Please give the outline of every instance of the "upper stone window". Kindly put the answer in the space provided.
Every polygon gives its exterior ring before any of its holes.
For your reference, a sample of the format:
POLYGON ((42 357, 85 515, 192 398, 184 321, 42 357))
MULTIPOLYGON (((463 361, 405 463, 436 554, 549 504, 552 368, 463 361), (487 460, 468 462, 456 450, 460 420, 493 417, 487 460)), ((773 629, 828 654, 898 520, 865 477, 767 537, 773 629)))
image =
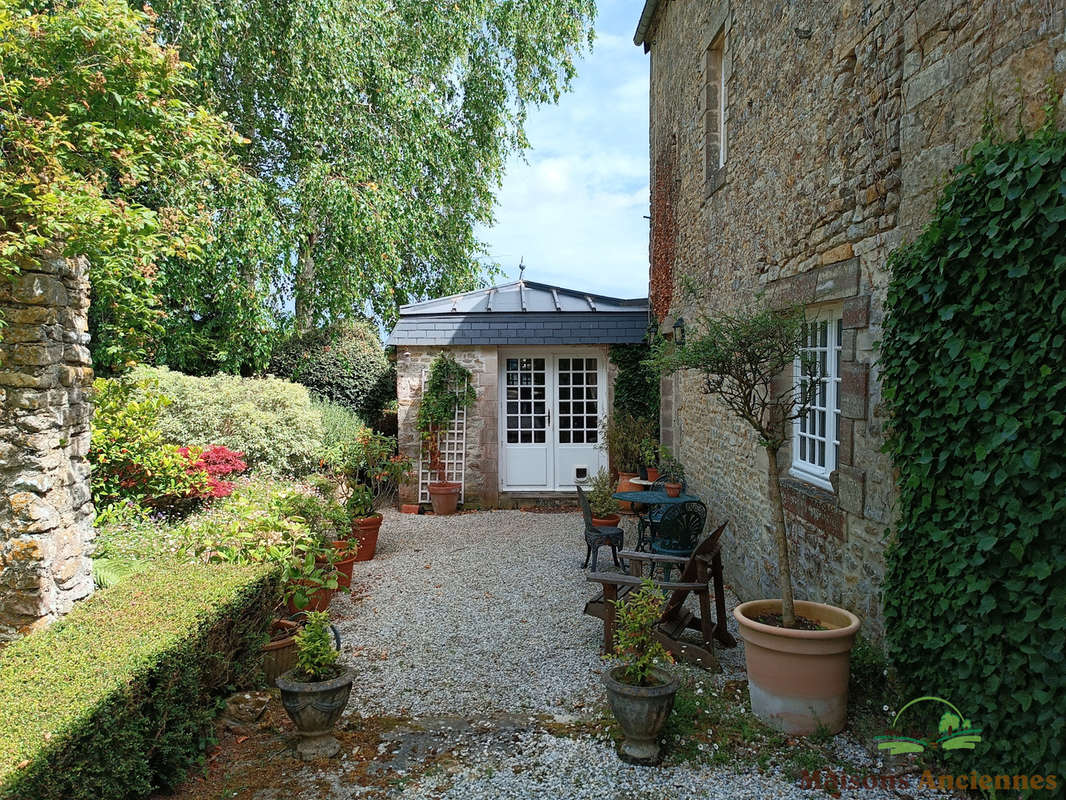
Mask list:
POLYGON ((719 169, 725 165, 727 150, 726 115, 726 91, 724 67, 725 36, 723 32, 716 37, 706 51, 704 75, 705 79, 704 125, 705 129, 705 172, 707 180, 712 180, 719 169))
POLYGON ((836 467, 839 438, 840 405, 839 400, 841 344, 843 329, 842 314, 838 309, 832 312, 824 312, 805 323, 802 352, 809 355, 815 367, 814 374, 804 374, 799 357, 795 360, 793 376, 794 386, 801 387, 816 381, 817 387, 812 405, 806 415, 793 422, 791 475, 824 488, 833 489, 828 478, 836 467))

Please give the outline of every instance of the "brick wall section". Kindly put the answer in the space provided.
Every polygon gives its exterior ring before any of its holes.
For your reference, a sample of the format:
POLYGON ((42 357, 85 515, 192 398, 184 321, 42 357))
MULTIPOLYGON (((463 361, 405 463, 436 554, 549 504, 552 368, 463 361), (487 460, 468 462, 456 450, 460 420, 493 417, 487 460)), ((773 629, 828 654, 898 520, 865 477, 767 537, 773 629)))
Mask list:
POLYGON ((91 593, 93 586, 88 550, 93 534, 89 481, 90 407, 88 394, 92 379, 87 333, 88 289, 85 261, 46 256, 40 265, 0 284, 0 309, 7 324, 0 341, 0 480, 5 490, 0 506, 0 640, 11 639, 38 627, 69 611, 73 603, 91 593))
MULTIPOLYGON (((765 291, 775 302, 838 307, 844 314, 841 451, 832 493, 789 478, 785 493, 798 596, 844 605, 862 616, 875 639, 883 633, 879 594, 883 568, 883 536, 893 523, 895 488, 891 461, 880 452, 885 422, 876 362, 891 251, 922 229, 949 170, 979 136, 988 99, 1009 132, 1018 118, 1028 127, 1038 123, 1048 78, 1066 85, 1066 28, 1062 3, 927 0, 921 3, 847 0, 802 4, 709 0, 661 0, 648 33, 651 56, 651 154, 676 137, 680 186, 676 202, 679 223, 673 315, 693 319, 697 301, 706 312, 729 312, 765 291), (706 170, 706 52, 712 40, 725 33, 727 160, 722 170, 706 170), (687 276, 708 289, 698 300, 686 298, 680 286, 687 276)), ((676 443, 696 491, 708 499, 713 517, 732 521, 725 542, 727 579, 744 599, 777 595, 762 452, 750 430, 701 394, 694 375, 678 377, 664 425, 676 443)), ((787 474, 787 453, 779 467, 787 474)))

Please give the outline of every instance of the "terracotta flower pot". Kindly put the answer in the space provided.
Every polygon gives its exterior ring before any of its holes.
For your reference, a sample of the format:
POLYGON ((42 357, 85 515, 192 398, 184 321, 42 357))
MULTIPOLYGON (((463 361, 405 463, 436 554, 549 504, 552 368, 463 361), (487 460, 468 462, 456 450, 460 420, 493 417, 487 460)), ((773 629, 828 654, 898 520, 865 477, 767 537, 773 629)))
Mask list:
POLYGON ((647 467, 646 469, 647 481, 654 482, 660 479, 660 470, 656 467, 647 467))
MULTIPOLYGON (((620 472, 617 491, 621 492, 638 491, 642 491, 645 487, 640 484, 633 484, 631 480, 637 477, 637 473, 632 473, 620 472)), ((620 502, 623 511, 632 511, 633 504, 629 502, 620 502)))
POLYGON ((383 519, 381 514, 374 514, 373 516, 353 519, 351 523, 352 538, 359 540, 354 560, 359 562, 371 560, 375 555, 380 527, 383 519))
POLYGON ((301 611, 324 611, 328 609, 333 596, 336 590, 322 587, 311 594, 308 606, 303 609, 296 608, 292 599, 288 599, 287 606, 290 614, 295 614, 301 611))
POLYGON ((295 635, 301 626, 296 622, 285 619, 276 619, 271 623, 270 641, 262 646, 263 660, 263 670, 269 685, 273 685, 278 676, 294 667, 296 662, 295 635))
POLYGON ((296 679, 292 670, 282 675, 275 681, 281 692, 283 706, 302 737, 296 750, 304 760, 334 756, 339 752, 340 744, 331 734, 334 726, 341 716, 347 704, 355 674, 351 667, 345 667, 339 676, 326 681, 314 682, 304 682, 296 679))
POLYGON ((664 484, 664 489, 668 497, 674 498, 679 497, 682 489, 682 484, 678 483, 668 482, 664 484))
POLYGON ((756 622, 754 618, 764 614, 781 614, 781 599, 751 601, 738 605, 733 612, 744 640, 750 694, 753 713, 767 725, 792 735, 811 735, 821 727, 831 734, 839 732, 846 723, 850 652, 860 625, 859 619, 847 610, 828 605, 805 601, 795 601, 795 614, 817 622, 827 630, 807 630, 779 627, 756 622))
POLYGON ((448 515, 456 513, 461 489, 461 484, 453 482, 439 482, 431 483, 427 486, 434 513, 438 515, 448 515))
POLYGON ((400 509, 401 513, 408 514, 416 514, 416 515, 420 513, 420 505, 416 503, 409 503, 411 504, 404 503, 406 504, 401 504, 400 509))
POLYGON ((678 679, 662 668, 652 668, 652 676, 658 683, 650 686, 634 686, 620 680, 622 667, 616 667, 602 675, 611 709, 623 730, 625 738, 621 746, 621 755, 624 760, 637 764, 650 765, 657 764, 660 759, 660 750, 657 740, 657 736, 671 713, 678 688, 678 679))
MULTIPOLYGON (((342 551, 345 555, 342 559, 334 564, 334 566, 338 573, 338 588, 350 589, 354 564, 358 559, 358 549, 352 549, 347 541, 344 541, 346 548, 342 551)), ((334 542, 335 547, 338 542, 334 542)))
POLYGON ((617 527, 621 516, 617 514, 612 514, 606 517, 597 517, 593 514, 592 523, 594 527, 617 527))

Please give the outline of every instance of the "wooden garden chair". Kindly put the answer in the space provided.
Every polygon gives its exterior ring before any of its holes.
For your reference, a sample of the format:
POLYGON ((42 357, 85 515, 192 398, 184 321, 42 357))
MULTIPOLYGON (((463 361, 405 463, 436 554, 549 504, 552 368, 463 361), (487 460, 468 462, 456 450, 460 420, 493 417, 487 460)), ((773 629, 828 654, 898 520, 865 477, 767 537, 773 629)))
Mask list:
POLYGON ((653 630, 656 639, 674 656, 707 669, 717 669, 717 659, 711 644, 715 638, 724 646, 733 647, 737 642, 727 629, 720 541, 727 523, 723 524, 697 546, 689 558, 627 551, 618 554, 629 562, 630 574, 592 572, 587 580, 603 585, 602 592, 586 603, 584 613, 602 619, 604 624, 604 651, 610 654, 614 649, 616 603, 623 600, 630 591, 641 586, 645 564, 677 566, 682 570, 678 581, 651 580, 657 587, 669 593, 662 615, 653 630), (700 632, 702 640, 698 645, 682 639, 682 634, 691 629, 700 632), (699 617, 684 606, 690 593, 698 597, 699 617), (713 590, 716 617, 711 618, 711 594, 713 590))

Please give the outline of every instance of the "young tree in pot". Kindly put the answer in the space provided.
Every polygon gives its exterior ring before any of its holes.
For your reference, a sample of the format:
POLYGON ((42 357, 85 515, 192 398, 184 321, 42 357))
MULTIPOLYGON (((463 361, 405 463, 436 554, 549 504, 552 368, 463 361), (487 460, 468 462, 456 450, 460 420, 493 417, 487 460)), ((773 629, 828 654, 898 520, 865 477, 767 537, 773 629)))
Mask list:
POLYGON ((671 656, 654 636, 653 627, 660 618, 665 596, 650 580, 645 579, 640 589, 632 591, 616 605, 615 638, 615 655, 621 663, 603 674, 611 709, 623 730, 624 740, 621 746, 621 758, 632 763, 647 765, 657 764, 661 757, 657 737, 672 710, 678 686, 678 680, 660 665, 673 662, 671 656))
POLYGON ((336 648, 327 613, 311 612, 308 616, 306 624, 296 635, 296 667, 277 678, 277 685, 281 691, 283 706, 302 737, 296 748, 299 755, 305 760, 336 755, 341 745, 331 734, 333 727, 342 714, 350 695, 354 672, 351 668, 338 665, 339 652, 336 648))
POLYGON ((664 483, 664 490, 669 497, 679 497, 683 488, 685 479, 685 474, 683 464, 667 452, 660 462, 660 478, 664 483))
POLYGON ((777 456, 789 440, 792 423, 808 414, 822 380, 817 361, 801 348, 811 329, 801 309, 779 310, 761 307, 742 315, 714 317, 704 314, 699 320, 700 335, 689 334, 683 344, 657 343, 652 360, 664 374, 688 369, 701 373, 703 393, 716 398, 755 431, 767 457, 767 486, 777 561, 777 576, 781 599, 746 602, 734 609, 744 638, 753 711, 766 723, 793 734, 811 734, 821 726, 835 733, 845 724, 850 649, 859 625, 858 618, 846 610, 817 603, 794 600, 790 559, 777 456), (795 386, 791 376, 797 362, 802 379, 795 386))
MULTIPOLYGON (((631 483, 637 477, 642 461, 642 442, 653 435, 652 424, 648 421, 634 416, 626 412, 616 410, 602 422, 601 446, 607 449, 611 466, 619 475, 617 491, 639 491, 643 489, 643 485, 631 483)), ((624 510, 631 510, 632 503, 624 502, 620 504, 624 510)))
POLYGON ((472 373, 457 362, 451 354, 442 352, 432 361, 417 416, 417 428, 421 432, 430 463, 430 468, 438 479, 427 486, 435 513, 441 515, 455 513, 462 484, 447 480, 446 466, 443 461, 440 450, 440 438, 451 423, 457 410, 471 407, 476 399, 476 392, 471 384, 472 373))

